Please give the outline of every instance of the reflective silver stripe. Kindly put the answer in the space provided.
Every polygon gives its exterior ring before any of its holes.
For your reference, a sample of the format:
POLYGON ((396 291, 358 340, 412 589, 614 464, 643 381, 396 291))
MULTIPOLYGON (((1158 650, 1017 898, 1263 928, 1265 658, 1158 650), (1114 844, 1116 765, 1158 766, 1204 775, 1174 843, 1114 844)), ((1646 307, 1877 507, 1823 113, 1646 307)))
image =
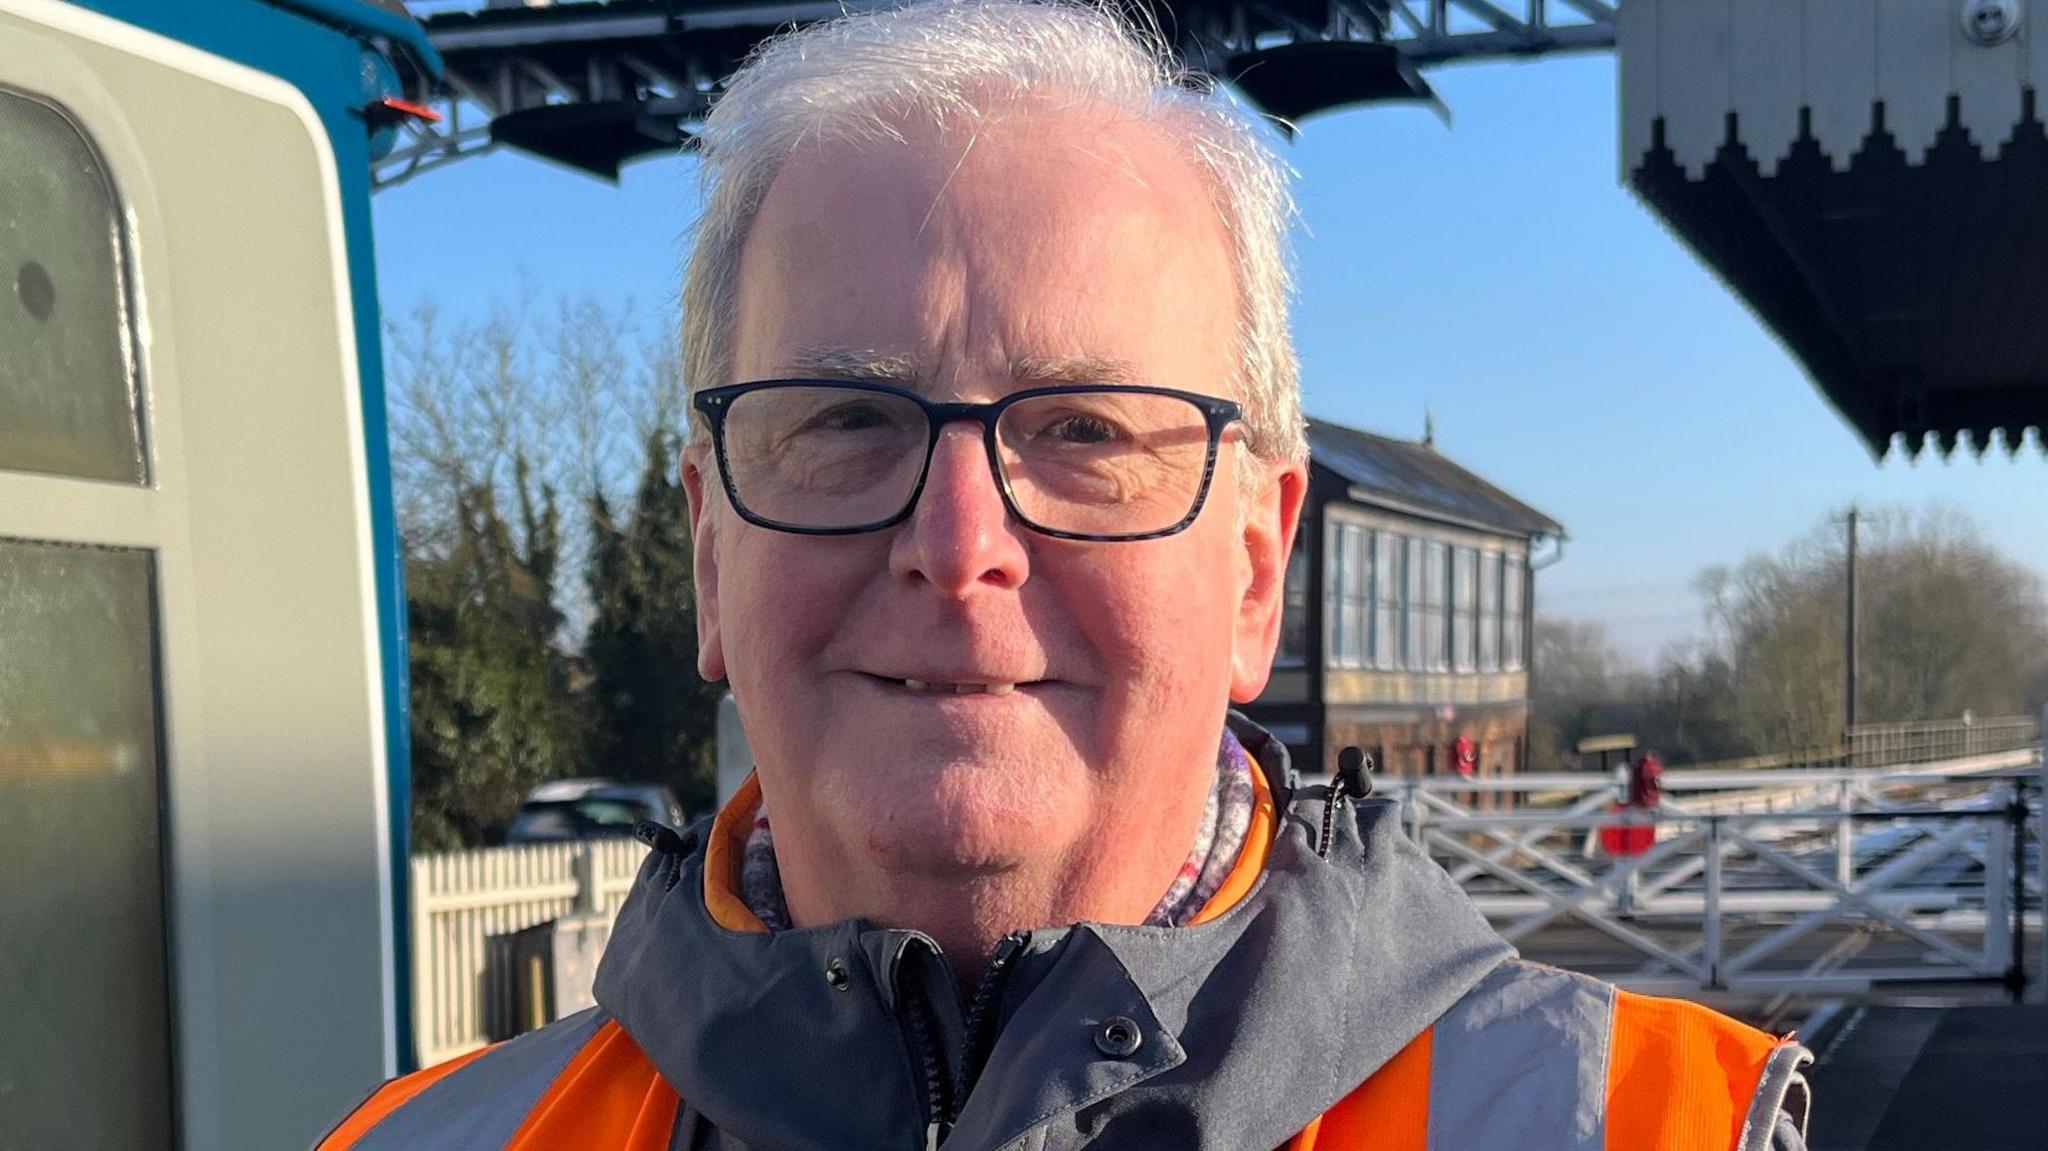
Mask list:
POLYGON ((608 1018, 594 1008, 507 1041, 437 1081, 393 1111, 354 1144, 350 1151, 502 1151, 549 1086, 608 1018))
POLYGON ((1605 1106, 1615 990, 1608 984, 1560 971, 1510 960, 1500 966, 1439 1019, 1433 1029, 1427 1149, 1436 1151, 1602 1151, 1605 1139, 1605 1106))
POLYGON ((1809 1114, 1809 1092, 1802 1070, 1814 1057, 1802 1046, 1787 1041, 1772 1051, 1751 1101, 1737 1146, 1739 1151, 1770 1151, 1781 1115, 1789 1120, 1801 1136, 1806 1130, 1809 1114))

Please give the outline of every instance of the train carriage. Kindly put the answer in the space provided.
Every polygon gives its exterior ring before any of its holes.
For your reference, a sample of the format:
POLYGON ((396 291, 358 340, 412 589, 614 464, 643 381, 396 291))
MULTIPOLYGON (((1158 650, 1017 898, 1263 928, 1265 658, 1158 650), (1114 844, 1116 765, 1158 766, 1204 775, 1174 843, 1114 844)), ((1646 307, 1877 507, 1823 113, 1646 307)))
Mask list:
POLYGON ((369 213, 371 152, 403 110, 400 68, 434 68, 434 52, 403 13, 351 0, 0 0, 0 990, 0 1148, 302 1147, 357 1095, 410 1060, 403 870, 406 754, 403 604, 388 485, 369 213))

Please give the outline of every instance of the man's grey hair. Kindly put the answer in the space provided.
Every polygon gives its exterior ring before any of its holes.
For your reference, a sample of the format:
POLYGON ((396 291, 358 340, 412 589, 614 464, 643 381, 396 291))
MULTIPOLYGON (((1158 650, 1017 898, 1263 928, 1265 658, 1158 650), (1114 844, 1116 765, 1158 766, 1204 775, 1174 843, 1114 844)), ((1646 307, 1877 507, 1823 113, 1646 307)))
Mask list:
POLYGON ((1239 301, 1237 382, 1244 400, 1247 444, 1258 457, 1292 464, 1306 460, 1297 360, 1288 327, 1292 280, 1287 234, 1293 218, 1289 171, 1260 136, 1262 129, 1201 79, 1180 67, 1159 35, 1133 27, 1107 5, 1024 0, 923 0, 903 6, 854 13, 766 41, 733 76, 699 133, 705 208, 697 224, 683 288, 683 371, 689 392, 730 382, 741 251, 769 188, 798 144, 819 139, 901 144, 907 126, 970 123, 993 105, 1037 95, 1081 100, 1158 127, 1202 169, 1232 244, 1239 301))

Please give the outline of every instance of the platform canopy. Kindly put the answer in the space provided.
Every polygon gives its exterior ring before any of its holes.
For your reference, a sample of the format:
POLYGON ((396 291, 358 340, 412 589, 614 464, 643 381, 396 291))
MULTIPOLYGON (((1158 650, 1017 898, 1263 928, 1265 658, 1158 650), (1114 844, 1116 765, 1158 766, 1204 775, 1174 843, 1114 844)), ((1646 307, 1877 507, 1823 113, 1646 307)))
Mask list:
POLYGON ((1955 4, 1946 0, 1634 0, 1620 7, 1624 174, 1633 187, 1781 338, 1832 404, 1880 458, 1891 450, 2019 448, 2048 424, 2048 143, 2033 83, 2048 74, 2048 9, 2026 15, 2015 0, 1955 4))

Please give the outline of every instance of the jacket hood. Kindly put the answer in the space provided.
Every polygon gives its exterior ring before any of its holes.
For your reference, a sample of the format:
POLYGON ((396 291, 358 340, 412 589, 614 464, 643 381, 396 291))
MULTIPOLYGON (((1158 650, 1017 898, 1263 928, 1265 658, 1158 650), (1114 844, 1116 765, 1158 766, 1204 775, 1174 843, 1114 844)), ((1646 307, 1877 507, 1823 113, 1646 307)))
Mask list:
MULTIPOLYGON (((1073 1148, 1115 1132, 1144 1135, 1144 1143, 1217 1151, 1278 1146, 1347 1095, 1512 953, 1445 873, 1405 838, 1391 800, 1348 803, 1327 859, 1314 851, 1326 789, 1299 786, 1279 742, 1235 715, 1230 722, 1258 763, 1278 811, 1259 881, 1235 905, 1209 921, 1180 928, 1082 924, 1028 931, 1001 992, 994 1046, 945 1143, 950 1149, 1073 1148), (1111 1021, 1134 1026, 1136 1045, 1103 1041, 1111 1021)), ((907 1147, 927 1129, 923 1070, 905 1042, 900 1016, 905 996, 924 993, 935 1006, 938 1058, 955 1061, 967 1042, 965 1012, 928 936, 858 920, 770 933, 728 930, 711 915, 705 897, 705 822, 649 855, 617 920, 594 987, 599 1007, 616 1018, 692 1110, 742 1145, 798 1151, 907 1147)))

